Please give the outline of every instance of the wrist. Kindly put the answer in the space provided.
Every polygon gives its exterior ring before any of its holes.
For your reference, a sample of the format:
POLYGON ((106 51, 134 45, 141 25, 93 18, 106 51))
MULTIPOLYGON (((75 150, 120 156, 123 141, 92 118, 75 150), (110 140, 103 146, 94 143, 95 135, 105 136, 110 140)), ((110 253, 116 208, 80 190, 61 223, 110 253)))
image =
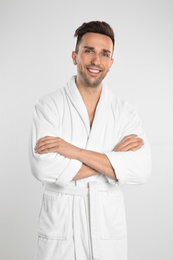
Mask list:
POLYGON ((81 155, 84 149, 77 147, 76 148, 76 152, 75 150, 74 156, 75 158, 73 159, 76 159, 80 161, 81 161, 81 155))

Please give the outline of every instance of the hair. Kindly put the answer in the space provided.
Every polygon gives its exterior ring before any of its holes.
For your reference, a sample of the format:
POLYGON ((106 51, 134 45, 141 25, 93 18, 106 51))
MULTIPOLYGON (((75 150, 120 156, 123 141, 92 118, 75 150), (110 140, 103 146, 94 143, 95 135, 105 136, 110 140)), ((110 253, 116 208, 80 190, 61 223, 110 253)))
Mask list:
POLYGON ((75 37, 77 37, 76 48, 75 47, 75 51, 77 54, 79 50, 79 46, 81 42, 83 35, 90 32, 95 33, 102 34, 107 36, 110 37, 113 43, 113 50, 114 48, 115 40, 114 36, 114 32, 113 30, 108 23, 101 21, 90 21, 92 22, 84 23, 80 26, 80 27, 76 29, 74 36, 75 37))

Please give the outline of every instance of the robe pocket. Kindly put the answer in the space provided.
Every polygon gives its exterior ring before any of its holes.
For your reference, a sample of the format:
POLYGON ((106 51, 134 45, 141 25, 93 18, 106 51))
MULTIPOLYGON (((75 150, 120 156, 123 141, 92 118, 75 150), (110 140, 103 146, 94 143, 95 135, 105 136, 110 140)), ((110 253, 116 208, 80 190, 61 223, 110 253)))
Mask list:
POLYGON ((38 229, 38 236, 49 239, 66 239, 67 237, 69 223, 68 219, 69 207, 68 195, 60 193, 56 193, 48 191, 45 191, 43 198, 40 212, 39 216, 38 229))
POLYGON ((126 228, 126 220, 124 202, 123 196, 117 194, 113 192, 111 192, 105 194, 101 196, 100 205, 100 213, 101 227, 100 229, 101 239, 121 239, 125 237, 126 237, 127 233, 126 228))

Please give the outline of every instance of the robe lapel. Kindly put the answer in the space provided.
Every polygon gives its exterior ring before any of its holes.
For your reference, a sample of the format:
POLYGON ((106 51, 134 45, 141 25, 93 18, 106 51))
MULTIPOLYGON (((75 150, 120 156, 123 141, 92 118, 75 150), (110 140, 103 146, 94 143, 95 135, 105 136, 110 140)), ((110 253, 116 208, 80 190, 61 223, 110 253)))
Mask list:
POLYGON ((102 90, 99 101, 97 105, 93 121, 91 129, 89 138, 87 144, 86 149, 94 151, 98 151, 101 150, 104 141, 105 131, 107 124, 109 116, 110 108, 110 102, 109 93, 107 89, 107 87, 103 82, 102 90))
POLYGON ((76 109, 84 124, 86 130, 87 136, 89 136, 90 130, 90 126, 88 114, 86 107, 80 94, 80 93, 77 88, 75 81, 75 76, 73 76, 67 84, 67 86, 66 90, 67 94, 70 99, 72 104, 76 109))
POLYGON ((109 116, 110 102, 110 98, 109 93, 105 84, 103 84, 102 89, 102 90, 99 101, 97 105, 92 125, 91 130, 90 127, 89 118, 87 110, 79 91, 78 91, 77 87, 75 83, 75 76, 73 76, 67 85, 66 91, 74 107, 75 107, 83 122, 84 123, 88 138, 85 149, 96 151, 101 150, 102 144, 103 146, 104 136, 105 130, 109 116))

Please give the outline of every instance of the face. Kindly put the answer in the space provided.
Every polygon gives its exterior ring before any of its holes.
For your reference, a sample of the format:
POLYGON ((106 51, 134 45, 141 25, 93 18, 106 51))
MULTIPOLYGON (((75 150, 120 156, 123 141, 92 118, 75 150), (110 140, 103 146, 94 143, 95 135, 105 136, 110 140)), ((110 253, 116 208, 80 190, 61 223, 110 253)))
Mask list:
POLYGON ((74 52, 72 53, 73 63, 78 66, 77 67, 77 81, 79 84, 83 84, 86 86, 91 87, 95 87, 99 86, 109 71, 112 65, 113 61, 112 57, 113 53, 113 44, 111 38, 107 36, 101 34, 93 33, 87 33, 83 35, 83 36, 80 44, 78 53, 74 52))

